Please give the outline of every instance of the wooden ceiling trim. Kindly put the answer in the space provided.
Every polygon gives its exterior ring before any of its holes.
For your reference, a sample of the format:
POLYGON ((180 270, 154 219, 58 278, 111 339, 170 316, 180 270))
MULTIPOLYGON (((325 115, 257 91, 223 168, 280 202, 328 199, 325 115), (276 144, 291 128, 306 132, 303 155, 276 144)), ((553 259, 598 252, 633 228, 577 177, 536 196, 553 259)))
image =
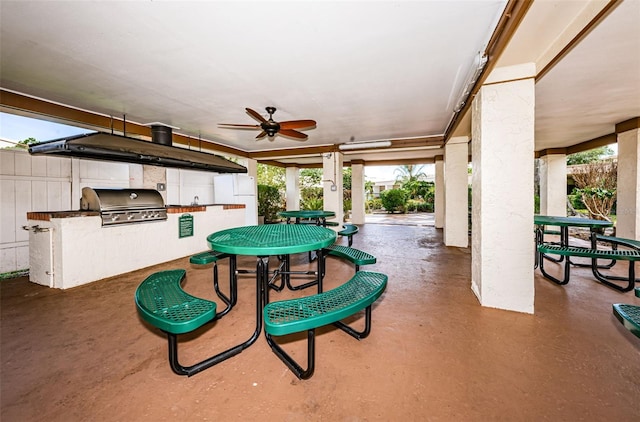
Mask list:
MULTIPOLYGON (((151 129, 147 126, 127 121, 123 118, 116 118, 67 106, 5 90, 0 90, 0 105, 7 108, 41 116, 46 120, 58 119, 70 125, 78 125, 91 128, 91 130, 122 133, 128 136, 134 135, 151 139, 151 129)), ((190 147, 195 142, 200 146, 213 151, 246 157, 247 153, 237 149, 225 146, 206 140, 200 140, 181 134, 173 133, 173 143, 190 147)))
POLYGON ((633 118, 616 124, 615 128, 615 132, 618 133, 622 133, 630 130, 639 129, 640 127, 640 117, 635 117, 633 118))
POLYGON ((300 148, 296 148, 253 152, 249 153, 249 158, 259 160, 276 159, 280 157, 303 156, 318 155, 330 152, 334 152, 336 150, 335 145, 326 145, 328 146, 323 146, 300 148))
POLYGON ((542 68, 536 77, 536 81, 538 81, 542 78, 578 44, 592 29, 596 27, 603 18, 612 11, 614 7, 621 3, 621 0, 610 0, 608 4, 570 41, 564 47, 556 56, 551 59, 547 65, 542 68))
POLYGON ((541 150, 534 154, 535 158, 539 158, 553 154, 564 154, 568 155, 581 152, 613 144, 617 142, 617 135, 614 133, 610 133, 578 144, 563 148, 553 148, 541 150))
POLYGON ((592 149, 601 147, 612 144, 617 142, 617 136, 614 132, 610 134, 604 135, 569 147, 566 148, 568 154, 572 154, 580 152, 587 151, 592 149))
POLYGON ((435 163, 434 156, 429 158, 402 159, 394 160, 366 160, 365 163, 366 166, 387 166, 408 165, 431 164, 435 163))

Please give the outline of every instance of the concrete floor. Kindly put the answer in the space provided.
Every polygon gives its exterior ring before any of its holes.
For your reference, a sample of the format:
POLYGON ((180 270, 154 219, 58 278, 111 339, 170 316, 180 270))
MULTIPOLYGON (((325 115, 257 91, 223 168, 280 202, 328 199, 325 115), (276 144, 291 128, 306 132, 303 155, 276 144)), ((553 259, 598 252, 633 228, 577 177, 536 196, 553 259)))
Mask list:
MULTIPOLYGON (((290 421, 639 421, 640 412, 640 339, 632 335, 611 315, 612 302, 640 303, 631 293, 621 294, 594 281, 588 269, 574 269, 571 282, 562 288, 547 281, 536 270, 536 314, 530 315, 480 307, 470 288, 470 249, 442 247, 442 232, 429 225, 400 225, 372 222, 361 226, 353 245, 378 257, 378 263, 365 268, 389 274, 388 290, 374 305, 372 335, 359 342, 332 327, 320 330, 317 340, 316 371, 311 380, 299 381, 270 350, 263 337, 243 353, 190 378, 175 376, 168 367, 166 338, 160 332, 140 321, 132 298, 138 283, 155 270, 187 268, 186 290, 198 296, 214 299, 210 270, 190 266, 186 258, 65 291, 44 288, 20 278, 1 282, 1 421, 171 421, 175 420, 290 421)), ((192 335, 185 335, 180 343, 181 359, 187 365, 236 344, 250 335, 254 321, 254 284, 248 275, 240 279, 238 305, 229 315, 192 335)), ((344 281, 352 274, 353 267, 332 257, 328 259, 327 289, 344 281)), ((302 336, 287 337, 285 348, 302 360, 305 352, 302 336)), ((310 293, 285 291, 271 294, 271 301, 310 293)), ((308 268, 305 255, 294 259, 297 268, 308 268)), ((252 268, 256 261, 246 258, 240 260, 241 267, 252 268)), ((227 281, 227 263, 222 263, 220 277, 227 281)))

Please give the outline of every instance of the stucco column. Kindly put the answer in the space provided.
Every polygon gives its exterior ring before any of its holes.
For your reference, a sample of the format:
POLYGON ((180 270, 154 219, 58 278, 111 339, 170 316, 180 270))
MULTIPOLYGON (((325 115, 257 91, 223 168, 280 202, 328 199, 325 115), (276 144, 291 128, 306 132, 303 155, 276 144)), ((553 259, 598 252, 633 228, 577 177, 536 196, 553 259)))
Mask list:
POLYGON ((473 170, 472 217, 472 289, 483 306, 529 313, 534 313, 534 236, 533 232, 534 194, 533 160, 534 153, 535 91, 534 83, 535 63, 519 65, 494 69, 474 99, 472 106, 472 158, 473 170))
POLYGON ((364 164, 363 162, 352 161, 351 165, 352 171, 352 175, 351 198, 352 202, 351 211, 351 222, 355 224, 365 224, 365 187, 364 164))
POLYGON ((540 214, 544 215, 559 216, 566 216, 567 202, 567 175, 566 154, 549 154, 540 158, 540 166, 539 170, 540 180, 540 214))
POLYGON ((257 160, 248 158, 247 158, 240 160, 241 164, 247 168, 247 174, 255 179, 257 185, 257 160))
POLYGON ((334 229, 341 230, 341 225, 344 219, 343 206, 343 181, 342 177, 343 159, 343 154, 339 152, 333 152, 331 153, 323 154, 323 209, 335 212, 335 219, 330 220, 341 224, 337 227, 331 227, 334 229))
POLYGON ((440 229, 444 227, 445 211, 444 190, 445 186, 444 163, 444 156, 437 156, 435 159, 435 186, 434 205, 435 223, 435 227, 440 229))
POLYGON ((468 146, 469 138, 465 136, 451 138, 445 146, 444 165, 445 178, 444 183, 445 187, 444 192, 444 227, 443 238, 446 246, 464 247, 468 247, 468 169, 468 146))
POLYGON ((299 167, 286 167, 286 210, 300 210, 300 198, 299 167))
POLYGON ((258 161, 251 158, 246 158, 243 160, 241 160, 241 164, 247 168, 247 175, 252 177, 255 182, 254 190, 255 190, 254 194, 256 198, 256 203, 258 200, 258 161))
POLYGON ((616 232, 617 236, 631 239, 640 240, 640 128, 640 116, 622 123, 616 126, 618 150, 617 201, 617 213, 616 232))

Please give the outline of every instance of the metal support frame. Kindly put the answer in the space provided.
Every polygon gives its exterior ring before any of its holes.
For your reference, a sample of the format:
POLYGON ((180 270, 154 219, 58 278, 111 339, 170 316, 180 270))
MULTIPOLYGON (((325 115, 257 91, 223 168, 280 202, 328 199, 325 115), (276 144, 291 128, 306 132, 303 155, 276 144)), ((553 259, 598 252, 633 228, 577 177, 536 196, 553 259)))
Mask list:
MULTIPOLYGON (((275 341, 271 335, 265 332, 267 342, 276 356, 300 379, 308 379, 313 375, 315 368, 315 328, 307 330, 307 367, 304 368, 294 359, 275 341)), ((366 338, 370 334, 371 326, 372 305, 365 307, 365 326, 362 331, 358 331, 346 324, 340 321, 333 323, 333 325, 339 328, 351 336, 359 340, 366 338)))
MULTIPOLYGON (((614 289, 622 292, 626 292, 633 289, 636 281, 635 276, 635 261, 629 260, 628 278, 616 276, 605 276, 600 273, 599 269, 604 267, 598 266, 598 258, 591 258, 591 269, 594 276, 599 282, 614 289), (625 286, 612 282, 613 280, 626 281, 627 285, 625 286)), ((567 255, 567 259, 564 261, 563 270, 564 275, 562 280, 551 275, 544 270, 544 260, 542 257, 539 262, 541 272, 544 277, 560 285, 566 285, 570 279, 570 269, 571 265, 575 265, 569 260, 567 255)), ((588 266, 587 264, 583 264, 580 266, 588 266)))
MULTIPOLYGON (((265 301, 265 273, 268 278, 268 257, 259 257, 257 262, 256 303, 256 326, 254 331, 250 338, 243 342, 224 351, 203 360, 190 366, 184 366, 179 362, 178 345, 177 335, 167 332, 168 340, 168 356, 171 369, 178 375, 185 375, 189 377, 228 359, 238 354, 253 344, 260 335, 262 328, 262 308, 265 301)), ((223 311, 225 314, 237 303, 237 281, 235 269, 237 268, 237 257, 234 255, 230 255, 230 296, 228 297, 221 292, 219 294, 222 300, 227 304, 227 308, 223 311)), ((219 312, 210 322, 217 320, 222 316, 219 312)), ((220 289, 216 289, 217 294, 220 289)))

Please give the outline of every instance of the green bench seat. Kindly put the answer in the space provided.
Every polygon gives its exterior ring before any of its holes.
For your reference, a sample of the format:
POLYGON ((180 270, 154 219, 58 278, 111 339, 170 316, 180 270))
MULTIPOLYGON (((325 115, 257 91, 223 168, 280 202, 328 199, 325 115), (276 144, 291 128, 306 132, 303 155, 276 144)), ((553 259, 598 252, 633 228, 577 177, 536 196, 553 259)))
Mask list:
POLYGON ((190 263, 198 265, 207 265, 212 263, 216 264, 218 260, 225 258, 230 255, 216 251, 208 250, 194 255, 190 256, 190 263))
POLYGON ((627 304, 613 304, 613 314, 623 325, 627 329, 631 332, 638 337, 640 337, 640 306, 627 304))
POLYGON ((640 241, 636 240, 618 237, 601 235, 602 234, 596 234, 596 240, 611 243, 615 247, 620 245, 623 246, 640 251, 640 241))
POLYGON ((348 237, 348 246, 351 247, 353 242, 353 235, 357 234, 359 230, 358 226, 357 226, 353 224, 347 224, 343 225, 343 230, 339 231, 338 233, 339 235, 348 237))
MULTIPOLYGON (((633 289, 635 284, 635 262, 640 260, 640 251, 636 250, 617 250, 619 249, 608 250, 566 246, 545 243, 538 245, 538 251, 543 254, 551 254, 569 257, 583 257, 592 259, 592 272, 597 280, 602 283, 617 290, 625 292, 633 289), (623 260, 629 262, 628 277, 609 276, 605 277, 599 272, 597 261, 599 259, 623 260), (611 280, 626 281, 627 285, 621 285, 611 280)), ((564 260, 564 278, 561 280, 548 274, 544 268, 544 258, 540 262, 540 269, 545 277, 561 285, 569 283, 571 262, 567 259, 564 260)))
MULTIPOLYGON (((625 304, 613 304, 613 314, 623 325, 626 328, 639 338, 640 336, 640 306, 625 304)), ((635 288, 635 295, 640 298, 640 288, 635 288)))
POLYGON ((356 272, 360 270, 361 265, 376 264, 376 257, 366 252, 346 246, 334 244, 324 248, 325 252, 323 254, 324 258, 329 255, 341 258, 346 259, 355 265, 356 272))
POLYGON ((176 269, 157 272, 150 275, 137 287, 135 294, 135 303, 139 314, 143 320, 166 333, 168 338, 169 359, 170 367, 176 374, 191 376, 239 353, 243 350, 244 344, 238 345, 216 355, 190 366, 184 366, 179 363, 177 335, 194 331, 217 318, 216 311, 217 306, 215 302, 193 296, 183 290, 181 284, 185 277, 186 271, 182 269, 176 269))
POLYGON ((211 301, 195 297, 182 290, 181 284, 186 274, 186 270, 178 269, 155 273, 146 278, 138 287, 135 294, 135 302, 142 319, 163 331, 174 334, 181 334, 193 331, 215 318, 216 310, 216 303, 211 301))
POLYGON ((332 323, 358 340, 369 336, 371 325, 371 306, 382 294, 386 286, 388 277, 382 273, 358 271, 349 281, 334 289, 318 294, 301 298, 273 302, 266 305, 263 311, 264 318, 265 334, 272 350, 291 370, 299 379, 307 379, 313 375, 315 363, 315 329, 332 323), (282 336, 307 330, 307 368, 304 369, 275 342, 272 336, 282 336), (357 331, 340 321, 365 309, 365 328, 361 331, 357 331))

